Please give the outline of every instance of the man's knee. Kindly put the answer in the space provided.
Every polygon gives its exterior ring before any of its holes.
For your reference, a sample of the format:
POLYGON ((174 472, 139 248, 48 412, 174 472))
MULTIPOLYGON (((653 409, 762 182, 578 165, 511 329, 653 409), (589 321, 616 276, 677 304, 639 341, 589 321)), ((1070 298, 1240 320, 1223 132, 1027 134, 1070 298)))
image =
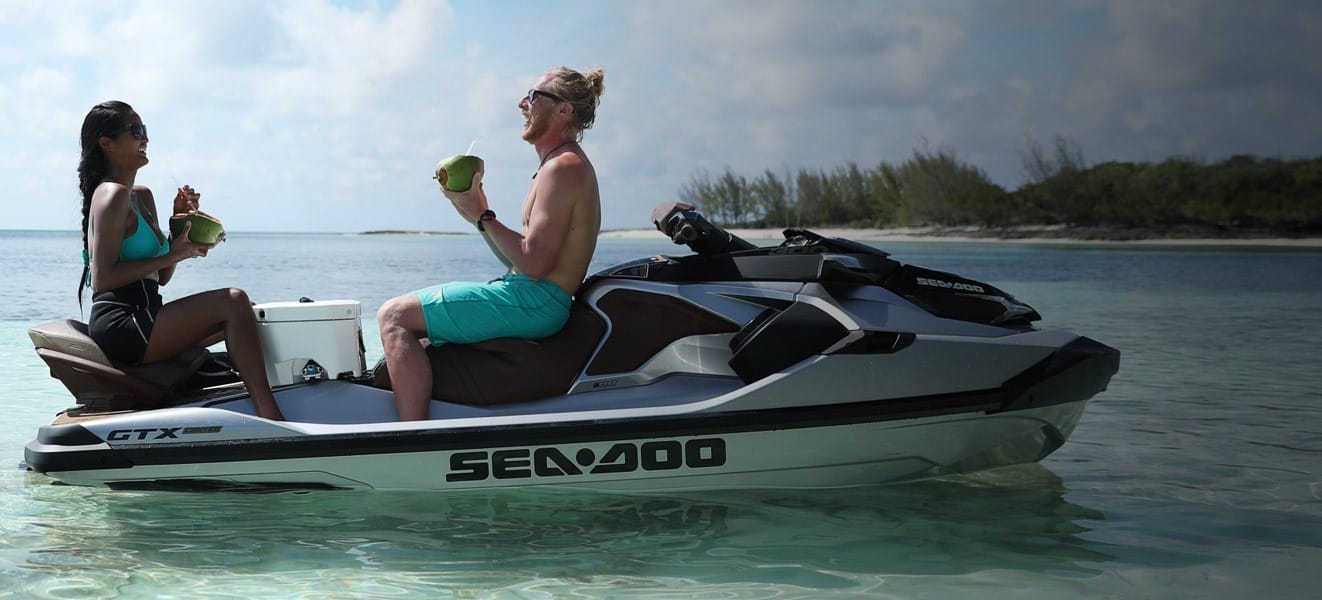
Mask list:
POLYGON ((418 310, 417 302, 407 295, 393 298, 383 303, 377 312, 377 319, 380 329, 393 328, 411 329, 406 325, 412 321, 414 312, 418 310))

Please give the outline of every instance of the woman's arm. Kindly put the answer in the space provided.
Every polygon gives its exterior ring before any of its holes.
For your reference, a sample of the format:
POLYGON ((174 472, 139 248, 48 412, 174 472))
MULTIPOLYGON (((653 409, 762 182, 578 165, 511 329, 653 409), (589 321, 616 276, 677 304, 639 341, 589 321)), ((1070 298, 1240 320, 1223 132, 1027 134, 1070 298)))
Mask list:
POLYGON ((162 256, 136 261, 120 261, 120 252, 131 213, 131 195, 129 189, 123 185, 109 183, 99 186, 93 195, 91 206, 92 231, 90 237, 92 259, 90 269, 93 289, 100 291, 111 290, 145 278, 155 272, 160 276, 165 268, 172 274, 174 265, 181 260, 205 254, 205 246, 186 242, 187 229, 171 246, 170 252, 162 256))

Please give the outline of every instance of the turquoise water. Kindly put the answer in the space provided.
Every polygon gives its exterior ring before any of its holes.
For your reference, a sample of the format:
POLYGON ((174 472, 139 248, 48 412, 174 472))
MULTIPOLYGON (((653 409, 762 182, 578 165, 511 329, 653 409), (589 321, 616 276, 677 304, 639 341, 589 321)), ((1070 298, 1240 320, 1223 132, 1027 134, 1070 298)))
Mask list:
MULTIPOLYGON (((37 322, 77 315, 78 239, 73 233, 0 232, 0 362, 11 369, 0 390, 0 597, 45 598, 156 597, 203 598, 471 598, 658 597, 662 598, 1037 597, 1314 597, 1322 561, 1322 369, 1317 365, 1322 322, 1322 252, 1066 245, 913 243, 885 245, 902 261, 965 274, 1008 290, 1043 313, 1042 327, 1074 329, 1122 350, 1122 368, 1109 389, 1090 404, 1069 443, 1040 464, 922 482, 835 490, 712 492, 641 496, 552 491, 460 494, 359 492, 239 493, 125 492, 63 486, 21 469, 23 445, 71 399, 31 350, 25 330, 37 322)), ((372 317, 382 300, 433 281, 489 278, 498 267, 479 240, 468 237, 435 238, 236 234, 209 257, 182 265, 166 299, 221 285, 240 285, 257 301, 352 298, 362 301, 369 364, 381 355, 372 317)), ((596 267, 675 249, 658 240, 603 240, 596 267)))

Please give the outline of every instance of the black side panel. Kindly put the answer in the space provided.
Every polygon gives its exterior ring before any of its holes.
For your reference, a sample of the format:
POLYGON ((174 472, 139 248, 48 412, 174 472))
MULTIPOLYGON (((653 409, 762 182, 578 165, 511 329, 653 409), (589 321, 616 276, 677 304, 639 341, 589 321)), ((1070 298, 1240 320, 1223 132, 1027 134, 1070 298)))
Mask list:
POLYGON ((822 282, 849 282, 865 284, 878 284, 899 267, 899 263, 884 257, 872 254, 830 255, 821 253, 822 248, 816 246, 807 248, 776 248, 766 255, 738 255, 732 257, 741 277, 746 280, 822 282), (817 250, 817 252, 803 252, 803 250, 817 250))
POLYGON ((1026 325, 1041 318, 1034 309, 991 285, 950 273, 932 270, 912 265, 903 265, 888 277, 883 286, 902 296, 936 316, 992 325, 1026 325))
POLYGON ((1086 337, 1080 337, 1002 385, 1007 401, 1001 411, 1021 410, 1062 403, 1086 400, 1105 390, 1110 380, 1119 368, 1120 354, 1118 350, 1086 337))
POLYGON ((915 333, 903 332, 863 331, 863 337, 841 349, 838 353, 843 354, 892 354, 900 351, 912 345, 916 339, 915 333))
POLYGON ((616 289, 608 292, 596 303, 612 324, 612 330, 586 368, 587 375, 599 375, 630 372, 642 367, 647 361, 675 340, 688 336, 736 332, 737 325, 716 314, 672 296, 627 289, 616 289))
POLYGON ((744 382, 750 383, 797 363, 828 348, 849 333, 845 326, 820 309, 806 303, 796 303, 781 311, 767 309, 731 339, 732 358, 728 364, 744 382))
POLYGON ((39 429, 37 438, 40 443, 49 445, 72 446, 80 446, 102 444, 103 440, 90 432, 80 424, 74 423, 51 425, 44 426, 39 429))
POLYGON ((121 453, 106 446, 103 440, 79 424, 75 423, 42 426, 38 431, 37 442, 49 446, 56 446, 68 449, 49 452, 34 451, 31 447, 26 447, 24 461, 31 470, 41 473, 58 470, 69 464, 76 465, 74 470, 117 468, 129 468, 134 465, 121 453))
POLYGON ((818 254, 814 255, 802 254, 793 255, 738 256, 733 259, 742 279, 749 280, 794 281, 817 281, 822 277, 822 256, 818 254))

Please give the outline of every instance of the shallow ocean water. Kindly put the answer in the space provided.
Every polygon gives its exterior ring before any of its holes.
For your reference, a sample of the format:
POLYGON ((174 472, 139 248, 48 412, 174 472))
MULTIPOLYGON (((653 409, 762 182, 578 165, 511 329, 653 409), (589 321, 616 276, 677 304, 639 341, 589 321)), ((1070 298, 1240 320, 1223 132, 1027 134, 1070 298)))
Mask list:
MULTIPOLYGON (((57 485, 22 468, 22 446, 71 399, 31 350, 25 329, 43 321, 77 315, 78 239, 72 232, 0 232, 0 363, 9 367, 0 396, 0 597, 47 598, 151 597, 234 598, 890 597, 1183 597, 1314 597, 1322 551, 1322 368, 1317 367, 1317 339, 1322 333, 1322 251, 991 243, 902 243, 882 245, 902 261, 955 272, 996 285, 1041 311, 1042 327, 1072 329, 1122 350, 1121 372, 1088 408, 1069 442, 1042 463, 904 484, 825 490, 753 490, 634 495, 548 490, 459 494, 358 492, 215 493, 118 491, 57 485)), ((373 314, 386 298, 439 280, 491 278, 498 267, 477 238, 236 234, 209 257, 184 264, 166 291, 167 299, 221 285, 241 285, 255 301, 349 298, 362 300, 369 365, 380 355, 373 314)), ((594 268, 678 249, 659 237, 655 240, 603 240, 594 268)))

